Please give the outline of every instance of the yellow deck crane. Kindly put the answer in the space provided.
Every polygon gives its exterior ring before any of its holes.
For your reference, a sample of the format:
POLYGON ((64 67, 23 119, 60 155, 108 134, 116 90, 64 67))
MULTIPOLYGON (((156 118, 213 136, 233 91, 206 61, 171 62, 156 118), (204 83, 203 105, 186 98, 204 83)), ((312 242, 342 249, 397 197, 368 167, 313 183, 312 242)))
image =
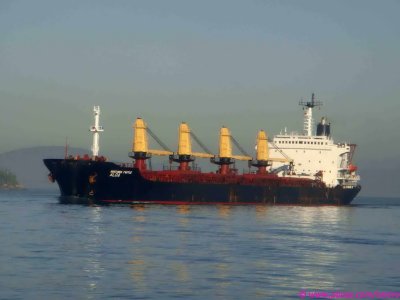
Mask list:
POLYGON ((174 161, 179 163, 179 170, 183 171, 190 170, 189 163, 195 160, 195 157, 206 158, 211 158, 215 155, 208 153, 192 152, 192 144, 191 137, 194 136, 198 144, 207 152, 210 151, 205 147, 202 144, 198 139, 191 131, 187 123, 183 122, 179 125, 178 136, 178 150, 176 154, 170 155, 170 160, 174 161))
POLYGON ((256 142, 256 161, 251 162, 252 166, 254 166, 258 168, 258 169, 257 173, 262 174, 268 173, 267 172, 267 167, 272 165, 272 162, 279 162, 293 164, 293 160, 286 156, 285 158, 272 158, 269 156, 269 152, 268 141, 267 135, 264 130, 260 130, 257 135, 256 142))
POLYGON ((223 174, 227 174, 232 173, 235 171, 229 167, 236 160, 251 161, 253 157, 246 155, 232 155, 232 146, 231 142, 234 141, 235 145, 238 146, 241 151, 244 152, 236 141, 231 135, 229 129, 224 126, 220 129, 219 148, 219 153, 218 157, 211 158, 211 162, 220 166, 218 173, 223 174))
POLYGON ((134 123, 133 127, 134 131, 133 143, 132 148, 132 152, 129 153, 129 156, 135 159, 134 167, 135 167, 141 170, 145 170, 146 166, 145 161, 153 155, 166 156, 171 155, 174 153, 168 149, 154 134, 147 126, 146 122, 141 118, 137 118, 134 123), (147 133, 150 133, 151 135, 165 150, 158 150, 148 149, 148 138, 147 133))

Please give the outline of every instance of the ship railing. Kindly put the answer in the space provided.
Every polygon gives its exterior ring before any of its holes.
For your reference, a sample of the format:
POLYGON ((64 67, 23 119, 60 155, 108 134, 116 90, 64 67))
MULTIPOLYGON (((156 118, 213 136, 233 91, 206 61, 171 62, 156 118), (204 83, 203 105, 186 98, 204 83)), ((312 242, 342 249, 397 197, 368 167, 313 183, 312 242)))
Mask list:
POLYGON ((339 148, 344 148, 348 146, 349 144, 346 142, 338 142, 340 143, 336 143, 336 146, 339 148))
MULTIPOLYGON (((179 166, 165 165, 163 165, 163 171, 175 171, 179 170, 179 166)), ((201 172, 201 168, 196 165, 195 166, 191 165, 189 167, 190 172, 191 171, 196 171, 201 172)))
POLYGON ((125 168, 133 168, 133 163, 117 163, 118 166, 125 168))
POLYGON ((358 175, 345 175, 339 174, 341 175, 337 176, 337 179, 340 180, 347 180, 356 181, 360 180, 360 176, 358 175))
POLYGON ((242 170, 242 174, 257 174, 257 171, 256 170, 244 169, 242 170))
POLYGON ((358 185, 360 178, 359 176, 355 176, 351 178, 338 178, 339 185, 343 187, 344 188, 353 188, 358 185))

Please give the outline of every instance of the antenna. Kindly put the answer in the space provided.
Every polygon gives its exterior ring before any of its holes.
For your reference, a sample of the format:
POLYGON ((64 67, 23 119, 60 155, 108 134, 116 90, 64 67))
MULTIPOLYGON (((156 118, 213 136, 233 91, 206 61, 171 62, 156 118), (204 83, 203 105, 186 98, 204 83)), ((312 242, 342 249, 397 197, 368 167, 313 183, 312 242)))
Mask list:
POLYGON ((303 106, 303 108, 310 108, 319 107, 323 105, 324 104, 320 101, 316 101, 315 98, 315 93, 312 93, 311 100, 312 101, 304 101, 302 98, 301 101, 300 100, 299 105, 303 106))
POLYGON ((312 92, 311 101, 306 101, 300 100, 299 105, 303 107, 303 110, 307 110, 306 111, 304 115, 304 131, 305 135, 310 136, 312 136, 312 130, 313 124, 312 111, 314 107, 318 107, 322 106, 322 102, 320 101, 316 101, 315 98, 315 94, 313 93, 312 92))
POLYGON ((68 137, 66 137, 65 142, 65 158, 64 156, 65 160, 68 156, 68 137))
POLYGON ((97 157, 99 153, 99 132, 103 132, 104 131, 103 127, 99 125, 100 106, 94 106, 93 110, 94 116, 94 125, 90 127, 90 131, 93 132, 93 138, 92 151, 92 155, 93 157, 97 157))

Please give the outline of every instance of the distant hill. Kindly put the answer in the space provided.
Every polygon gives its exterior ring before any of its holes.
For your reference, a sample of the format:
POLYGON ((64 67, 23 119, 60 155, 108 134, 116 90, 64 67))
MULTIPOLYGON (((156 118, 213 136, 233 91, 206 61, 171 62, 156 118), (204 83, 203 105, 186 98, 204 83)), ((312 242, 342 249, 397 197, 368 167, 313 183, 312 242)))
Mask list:
MULTIPOLYGON (((27 188, 55 188, 56 186, 49 183, 47 175, 49 173, 43 163, 43 158, 63 158, 64 154, 65 148, 61 146, 51 146, 47 147, 41 147, 27 148, 11 151, 0 154, 0 169, 6 169, 11 171, 16 177, 21 185, 27 188)), ((91 152, 89 150, 78 148, 68 148, 68 154, 75 155, 80 154, 80 155, 91 152)))

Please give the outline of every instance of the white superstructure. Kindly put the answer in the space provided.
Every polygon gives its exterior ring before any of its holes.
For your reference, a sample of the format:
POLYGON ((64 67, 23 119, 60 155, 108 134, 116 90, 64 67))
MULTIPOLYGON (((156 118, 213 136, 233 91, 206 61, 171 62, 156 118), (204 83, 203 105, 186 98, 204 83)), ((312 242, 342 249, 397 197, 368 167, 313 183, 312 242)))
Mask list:
POLYGON ((100 107, 98 106, 94 106, 93 110, 94 114, 94 125, 90 127, 90 131, 93 132, 92 154, 93 157, 95 157, 99 156, 99 132, 103 132, 104 131, 103 127, 99 125, 100 107))
POLYGON ((275 169, 279 176, 315 178, 320 178, 327 186, 332 187, 339 185, 346 187, 353 187, 358 184, 359 177, 356 173, 356 168, 352 163, 352 159, 356 145, 345 143, 335 143, 330 134, 330 126, 326 118, 322 118, 318 126, 316 134, 313 130, 313 108, 322 105, 322 103, 314 100, 314 93, 310 101, 306 102, 302 101, 299 104, 305 109, 304 120, 304 134, 291 133, 285 132, 274 136, 270 144, 270 150, 271 156, 294 159, 290 170, 283 168, 283 163, 274 163, 271 169, 272 173, 275 169))

